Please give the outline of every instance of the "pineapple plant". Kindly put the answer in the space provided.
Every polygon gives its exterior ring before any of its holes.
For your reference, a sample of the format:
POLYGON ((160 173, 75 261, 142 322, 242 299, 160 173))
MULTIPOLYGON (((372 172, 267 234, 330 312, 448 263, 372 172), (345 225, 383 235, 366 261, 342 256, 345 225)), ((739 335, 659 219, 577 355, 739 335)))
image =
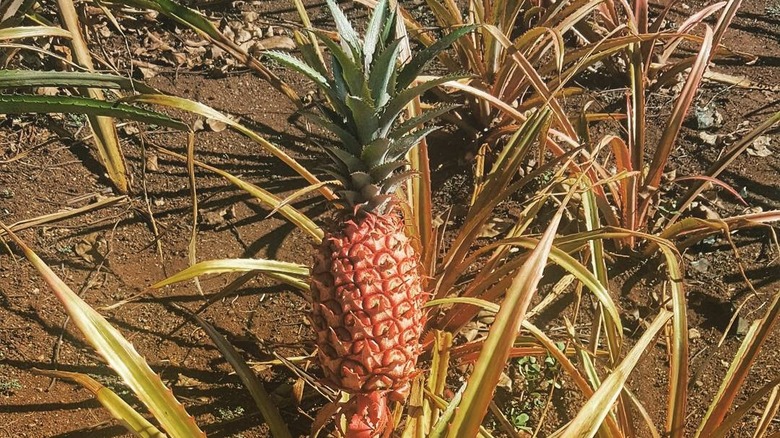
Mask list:
POLYGON ((319 361, 327 383, 349 395, 349 401, 341 405, 346 424, 345 437, 380 437, 391 430, 389 403, 403 401, 408 395, 421 348, 419 342, 426 320, 423 307, 427 298, 419 266, 419 258, 412 239, 406 233, 405 219, 395 193, 404 181, 413 176, 405 159, 406 153, 435 128, 418 128, 452 108, 447 106, 437 107, 403 122, 399 121, 407 104, 431 88, 459 77, 454 75, 415 84, 420 71, 433 57, 472 29, 466 27, 456 30, 402 64, 399 60, 405 33, 394 9, 384 0, 375 7, 364 36, 360 37, 337 5, 331 0, 327 4, 335 20, 340 42, 319 31, 310 31, 329 50, 330 70, 326 69, 312 42, 300 45, 303 60, 281 52, 267 52, 267 56, 311 79, 326 98, 328 105, 319 105, 319 111, 306 113, 314 123, 333 133, 338 140, 338 146, 322 146, 330 161, 322 169, 334 178, 330 183, 336 195, 334 216, 325 228, 325 235, 314 256, 310 283, 312 306, 311 319, 316 335, 319 361))

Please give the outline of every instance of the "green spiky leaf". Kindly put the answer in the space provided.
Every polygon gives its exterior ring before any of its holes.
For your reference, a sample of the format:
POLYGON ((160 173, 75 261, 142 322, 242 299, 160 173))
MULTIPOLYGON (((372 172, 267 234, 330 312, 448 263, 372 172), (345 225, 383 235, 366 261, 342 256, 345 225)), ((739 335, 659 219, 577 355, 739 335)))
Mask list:
POLYGON ((382 113, 379 124, 383 129, 379 136, 385 136, 389 133, 389 129, 407 104, 427 91, 444 83, 464 78, 468 75, 458 74, 454 74, 437 78, 406 89, 398 93, 387 106, 382 113))
POLYGON ((360 38, 343 12, 333 0, 327 0, 327 5, 333 17, 342 42, 351 53, 353 61, 354 60, 361 58, 361 43, 360 38))
POLYGON ((400 50, 400 44, 403 40, 397 39, 384 49, 376 60, 375 64, 369 75, 369 87, 376 107, 381 108, 385 106, 395 93, 396 85, 398 55, 400 50))
POLYGON ((353 96, 348 96, 346 100, 346 104, 351 111, 353 120, 358 138, 363 144, 367 144, 376 139, 379 132, 379 120, 376 115, 376 110, 371 104, 363 99, 353 96))
POLYGON ((329 50, 332 56, 333 64, 334 80, 338 80, 340 76, 344 81, 347 87, 349 94, 360 97, 364 99, 370 99, 370 93, 366 79, 366 76, 362 68, 362 63, 351 58, 348 53, 332 40, 325 34, 318 31, 313 31, 329 50), (336 67, 336 66, 338 66, 338 73, 336 67))
POLYGON ((397 160, 406 155, 407 152, 429 134, 440 128, 433 125, 433 127, 424 128, 413 132, 399 139, 393 143, 388 154, 389 160, 393 161, 397 160))
POLYGON ((369 172, 374 181, 381 181, 387 178, 395 172, 395 171, 408 165, 408 162, 403 160, 396 161, 388 162, 371 168, 369 172))
POLYGON ((449 104, 447 105, 441 105, 433 109, 427 111, 420 115, 403 122, 399 124, 389 133, 389 137, 393 139, 397 139, 409 133, 413 129, 421 126, 460 106, 456 104, 449 104))
POLYGON ((369 167, 374 167, 386 161, 386 158, 391 146, 390 141, 385 138, 379 138, 366 145, 363 149, 360 156, 361 160, 369 167))
POLYGON ((398 78, 397 89, 402 90, 409 86, 417 77, 425 66, 441 52, 446 49, 463 36, 473 31, 477 27, 473 25, 461 27, 449 33, 425 49, 417 53, 407 65, 400 72, 398 78))
POLYGON ((364 71, 369 71, 371 67, 376 49, 380 43, 381 36, 385 27, 394 25, 393 20, 389 21, 385 18, 389 8, 388 0, 380 0, 375 7, 367 28, 364 38, 363 49, 364 67, 364 71))
POLYGON ((9 114, 36 113, 49 114, 49 113, 84 114, 98 116, 106 116, 143 122, 185 131, 189 129, 186 124, 161 113, 147 110, 131 105, 120 103, 114 103, 101 100, 83 97, 61 96, 0 95, 0 113, 9 114))

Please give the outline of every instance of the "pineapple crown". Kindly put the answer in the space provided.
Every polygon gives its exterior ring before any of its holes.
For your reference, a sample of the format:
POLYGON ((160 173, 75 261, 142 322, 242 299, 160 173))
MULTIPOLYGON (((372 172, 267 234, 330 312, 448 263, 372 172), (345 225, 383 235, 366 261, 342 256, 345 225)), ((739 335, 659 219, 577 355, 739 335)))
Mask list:
POLYGON ((331 107, 319 105, 319 114, 310 112, 305 113, 313 122, 336 135, 341 145, 323 147, 331 161, 324 169, 341 183, 335 191, 339 196, 339 202, 355 210, 383 213, 391 203, 394 192, 403 181, 415 174, 407 169, 408 163, 404 158, 409 150, 437 127, 414 129, 452 109, 453 105, 443 105, 401 123, 397 123, 406 105, 430 89, 445 82, 464 77, 452 74, 413 86, 415 80, 425 65, 459 38, 472 30, 472 26, 462 27, 448 34, 430 46, 418 52, 404 65, 398 60, 405 33, 402 22, 398 22, 396 8, 390 8, 388 0, 380 0, 374 10, 362 39, 333 0, 326 1, 333 16, 340 39, 340 44, 320 30, 310 30, 330 51, 330 75, 312 43, 299 45, 303 60, 282 52, 268 51, 267 56, 311 79, 325 95, 331 107))

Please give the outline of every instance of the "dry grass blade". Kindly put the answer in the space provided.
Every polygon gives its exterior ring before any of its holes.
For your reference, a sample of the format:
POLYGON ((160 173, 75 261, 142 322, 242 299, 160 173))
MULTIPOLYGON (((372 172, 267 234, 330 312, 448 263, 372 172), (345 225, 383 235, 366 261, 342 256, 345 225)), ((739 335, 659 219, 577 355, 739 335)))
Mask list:
MULTIPOLYGON (((103 199, 91 204, 81 207, 69 210, 49 214, 30 219, 20 221, 12 224, 8 227, 11 231, 16 232, 26 229, 75 217, 87 212, 116 205, 123 205, 128 201, 128 197, 123 195, 115 197, 103 199)), ((4 237, 6 233, 4 229, 0 229, 0 237, 4 237)))
POLYGON ((37 2, 34 0, 9 0, 0 4, 0 27, 9 27, 16 26, 23 21, 27 13, 37 2))
POLYGON ((22 27, 15 27, 3 29, 0 29, 0 40, 10 40, 28 38, 53 36, 56 37, 71 38, 72 34, 68 31, 59 27, 45 26, 26 26, 22 27))
POLYGON ((322 187, 330 185, 331 186, 340 186, 343 184, 337 180, 328 180, 330 181, 325 181, 315 184, 308 185, 294 192, 282 200, 266 217, 267 218, 271 217, 280 209, 291 203, 297 199, 310 193, 318 190, 322 187))
POLYGON ((758 438, 766 436, 767 431, 771 425, 780 408, 780 386, 775 386, 770 395, 766 407, 763 412, 752 438, 758 438))
POLYGON ((627 388, 624 388, 623 394, 625 395, 627 400, 632 404, 635 410, 639 413, 641 417, 651 434, 653 438, 662 438, 661 434, 654 423, 654 419, 649 414, 644 406, 635 395, 634 393, 627 388))
MULTIPOLYGON (((727 152, 720 157, 704 174, 715 179, 740 155, 752 144, 755 139, 763 133, 772 128, 775 124, 780 123, 780 112, 777 112, 770 117, 750 132, 742 137, 739 141, 729 148, 727 152)), ((689 206, 704 189, 706 181, 698 181, 692 185, 676 204, 677 211, 682 212, 689 206)), ((672 218, 667 221, 667 226, 676 222, 682 214, 677 212, 672 218)))
MULTIPOLYGON (((677 244, 677 249, 683 249, 700 241, 708 235, 718 233, 729 233, 734 230, 761 227, 766 227, 772 231, 771 223, 780 221, 780 210, 773 210, 771 211, 746 214, 723 219, 713 220, 709 220, 689 217, 677 222, 666 228, 658 236, 663 239, 672 239, 685 237, 685 240, 677 244)), ((655 242, 651 242, 645 250, 643 254, 651 254, 657 247, 655 242)))
MULTIPOLYGON (((713 42, 713 33, 711 28, 707 25, 702 45, 700 49, 679 97, 675 105, 657 146, 644 183, 641 189, 644 192, 657 190, 667 162, 689 109, 696 96, 701 80, 708 65, 713 42)), ((640 217, 646 215, 647 208, 653 197, 647 196, 639 209, 640 217)))
POLYGON ((576 133, 568 118, 560 105, 554 95, 544 82, 542 78, 525 57, 499 29, 494 26, 486 25, 483 28, 492 35, 495 40, 507 50, 512 59, 520 70, 529 78, 534 88, 545 100, 553 112, 559 125, 569 137, 576 138, 576 133))
MULTIPOLYGON (((186 111, 219 121, 223 123, 254 141, 283 162, 305 179, 309 184, 319 184, 320 182, 317 178, 296 160, 276 146, 253 131, 213 108, 198 102, 183 98, 158 94, 144 94, 128 97, 126 101, 139 102, 169 107, 186 111)), ((334 199, 333 193, 326 187, 320 187, 320 192, 328 199, 334 199)))
POLYGON ((666 425, 667 433, 677 436, 684 432, 686 414, 688 371, 688 337, 687 310, 682 271, 678 262, 679 254, 674 245, 666 239, 653 235, 623 229, 615 227, 604 227, 603 229, 569 235, 559 239, 558 246, 563 248, 593 239, 622 239, 634 237, 648 241, 655 249, 660 251, 664 257, 668 278, 667 284, 670 290, 669 297, 671 302, 673 315, 672 330, 673 335, 669 338, 671 351, 669 381, 669 395, 666 425))
MULTIPOLYGON (((594 394, 594 390, 588 383, 576 367, 563 351, 557 348, 554 341, 547 336, 544 332, 531 323, 527 319, 522 321, 522 327, 526 330, 542 344, 543 350, 527 354, 541 354, 548 351, 561 365, 564 371, 567 373, 584 396, 589 398, 594 394)), ((432 306, 454 304, 469 304, 496 314, 500 308, 498 304, 488 301, 476 298, 462 297, 453 297, 434 300, 430 301, 427 306, 432 306)), ((606 426, 613 436, 620 436, 620 430, 615 420, 611 417, 607 417, 606 422, 606 426)), ((460 361, 466 361, 462 357, 460 361)), ((485 349, 482 345, 481 349, 485 349)))
MULTIPOLYGON (((565 371, 575 383, 585 397, 591 398, 594 394, 594 390, 587 382, 576 367, 568 357, 556 347, 555 343, 541 330, 529 322, 524 320, 523 327, 526 329, 544 345, 548 353, 555 357, 565 371)), ((621 436, 620 429, 613 416, 607 416, 605 422, 606 430, 612 436, 618 437, 621 436)))
POLYGON ((307 277, 309 274, 309 269, 302 265, 274 260, 254 259, 221 259, 219 260, 211 260, 198 263, 175 274, 162 281, 155 283, 151 288, 160 288, 180 282, 189 280, 203 275, 236 272, 243 272, 254 271, 272 273, 284 274, 296 277, 307 277))
MULTIPOLYGON (((442 87, 449 87, 461 90, 470 94, 479 99, 483 99, 502 111, 508 116, 521 123, 526 121, 528 117, 514 108, 509 104, 499 99, 484 91, 462 82, 453 80, 442 84, 442 87)), ((565 143, 574 148, 579 147, 579 142, 572 137, 565 133, 554 129, 550 129, 551 137, 548 142, 548 147, 551 143, 555 143, 554 139, 557 139, 565 143)), ((435 77, 427 76, 421 76, 421 80, 433 80, 435 77)), ((563 150, 559 150, 559 155, 564 154, 563 150)))
POLYGON ((537 286, 542 277, 562 213, 559 211, 548 226, 539 243, 521 269, 516 273, 488 335, 481 354, 474 367, 474 371, 468 379, 465 394, 452 421, 450 436, 476 436, 480 425, 488 409, 494 390, 508 358, 509 352, 537 286))
POLYGON ((192 418, 155 373, 129 342, 97 312, 86 303, 76 294, 20 239, 4 225, 0 224, 13 241, 22 249, 25 255, 49 285, 72 319, 88 341, 120 376, 141 401, 145 404, 172 438, 184 438, 205 437, 192 418))
POLYGON ((101 384, 89 376, 85 374, 53 370, 48 370, 32 368, 32 373, 54 378, 69 380, 78 384, 92 393, 102 406, 108 410, 114 418, 118 420, 131 432, 136 436, 142 438, 165 438, 165 435, 112 391, 101 384))
MULTIPOLYGON (((118 191, 126 194, 131 190, 130 181, 123 154, 121 149, 114 119, 107 117, 87 114, 88 119, 98 153, 102 163, 105 168, 110 179, 118 191)), ((58 11, 64 27, 70 32, 72 37, 70 43, 75 61, 89 72, 94 70, 91 53, 81 33, 81 24, 72 0, 57 0, 58 11)), ((92 88, 81 88, 80 93, 96 100, 107 100, 103 90, 92 88)))
POLYGON ((611 410, 613 404, 620 394, 631 372, 647 349, 672 316, 671 312, 662 310, 628 354, 603 382, 594 394, 583 407, 561 435, 562 438, 582 438, 595 436, 601 423, 611 410))
POLYGON ((201 326, 236 372, 244 385, 250 393, 269 427, 274 438, 291 438, 292 436, 277 407, 274 403, 258 378, 231 344, 210 324, 201 317, 177 306, 180 310, 184 311, 196 321, 201 326))
MULTIPOLYGON (((434 335, 434 341, 432 353, 431 370, 426 382, 427 389, 436 396, 443 397, 446 386, 446 382, 450 361, 450 354, 453 342, 453 336, 450 332, 436 331, 434 335)), ((429 403, 425 403, 423 407, 425 410, 425 418, 429 419, 428 430, 437 422, 441 414, 441 410, 433 404, 429 403)))
MULTIPOLYGON (((710 436, 712 438, 724 438, 729 436, 735 426, 748 414, 753 411, 755 407, 765 396, 771 392, 776 392, 780 385, 780 378, 776 378, 763 386, 749 397, 746 401, 725 418, 723 422, 714 430, 710 436)), ((770 398, 770 409, 773 402, 776 406, 774 407, 775 413, 777 410, 778 401, 770 398)))
MULTIPOLYGON (((289 205, 279 206, 282 200, 263 189, 253 184, 247 182, 227 172, 194 159, 195 166, 208 170, 219 175, 238 188, 245 191, 253 196, 269 209, 276 210, 293 224, 311 236, 318 242, 323 238, 323 231, 310 219, 306 215, 289 205)), ((159 151, 164 154, 178 159, 184 161, 188 159, 184 156, 158 146, 153 146, 159 151)))
POLYGON ((695 437, 710 436, 722 424, 735 400, 753 364, 767 339, 772 333, 773 328, 780 317, 780 293, 777 293, 764 316, 760 319, 753 322, 748 331, 728 370, 726 375, 696 433, 695 437))

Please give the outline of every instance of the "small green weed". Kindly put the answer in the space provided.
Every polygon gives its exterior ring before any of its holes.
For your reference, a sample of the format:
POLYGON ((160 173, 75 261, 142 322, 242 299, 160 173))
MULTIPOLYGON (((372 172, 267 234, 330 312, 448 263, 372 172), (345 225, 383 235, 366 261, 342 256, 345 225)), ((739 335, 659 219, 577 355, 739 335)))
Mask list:
MULTIPOLYGON (((509 406, 505 411, 509 419, 516 428, 531 433, 533 420, 539 415, 539 410, 543 409, 551 392, 561 388, 558 377, 560 370, 560 366, 554 357, 548 354, 543 360, 533 356, 521 357, 515 361, 515 370, 520 376, 525 385, 520 392, 520 396, 510 401, 509 406)), ((566 347, 561 343, 555 344, 561 351, 566 347)))
POLYGON ((22 385, 18 379, 12 378, 0 377, 0 395, 5 395, 7 396, 12 395, 19 390, 22 389, 22 385))
POLYGON ((237 406, 233 408, 219 408, 217 413, 217 417, 221 420, 225 421, 234 420, 243 416, 244 414, 244 408, 240 406, 237 406))

